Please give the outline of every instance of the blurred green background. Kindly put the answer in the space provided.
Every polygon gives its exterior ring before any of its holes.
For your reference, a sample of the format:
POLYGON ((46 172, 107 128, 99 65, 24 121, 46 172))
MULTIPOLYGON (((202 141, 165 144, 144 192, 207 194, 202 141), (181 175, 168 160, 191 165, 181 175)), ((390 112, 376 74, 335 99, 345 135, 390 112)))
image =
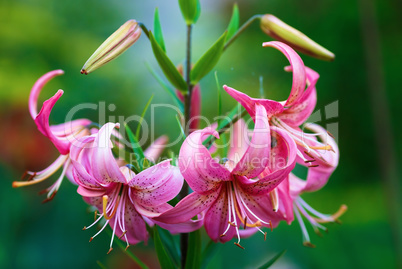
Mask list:
MULTIPOLYGON (((91 223, 93 218, 86 205, 75 191, 75 187, 66 181, 53 201, 42 205, 37 192, 49 186, 49 180, 37 186, 15 189, 10 188, 12 181, 18 180, 25 170, 38 171, 48 166, 57 156, 57 152, 51 143, 38 132, 28 112, 27 101, 32 84, 44 73, 59 68, 65 70, 65 75, 54 79, 42 92, 40 101, 47 99, 60 88, 66 92, 54 108, 51 117, 52 123, 61 123, 70 108, 80 103, 115 104, 115 111, 107 111, 106 117, 139 115, 150 96, 155 93, 154 104, 172 102, 144 66, 146 61, 161 74, 145 35, 121 57, 88 76, 79 75, 80 68, 102 41, 127 20, 133 18, 152 28, 154 7, 159 7, 168 55, 177 64, 184 62, 185 48, 185 27, 176 0, 140 1, 73 0, 68 1, 34 0, 2 0, 0 4, 0 117, 2 124, 0 131, 1 146, 0 151, 0 268, 99 268, 97 260, 109 268, 137 268, 117 246, 111 254, 106 255, 110 238, 105 232, 88 244, 95 230, 81 231, 82 227, 91 223)), ((273 268, 397 268, 397 245, 401 243, 400 180, 397 170, 402 152, 402 142, 400 122, 402 97, 399 66, 402 58, 401 1, 293 0, 238 0, 242 23, 255 14, 271 13, 300 30, 336 54, 336 60, 331 63, 319 61, 302 55, 305 64, 319 72, 317 114, 321 116, 320 124, 337 133, 341 155, 339 166, 325 188, 316 193, 304 195, 305 200, 317 210, 327 213, 335 212, 342 203, 350 208, 342 218, 343 225, 328 224, 329 233, 320 238, 309 228, 311 240, 318 247, 314 249, 303 247, 299 223, 289 226, 283 223, 264 241, 257 235, 241 241, 246 250, 242 250, 229 243, 222 245, 209 268, 254 268, 284 249, 289 250, 273 268), (330 104, 336 105, 331 115, 324 109, 330 104)), ((288 65, 284 56, 274 49, 261 47, 261 43, 272 39, 263 34, 256 22, 226 51, 217 67, 220 82, 257 97, 260 93, 260 77, 263 78, 264 95, 271 99, 286 99, 291 86, 291 75, 283 72, 283 66, 288 65)), ((220 35, 227 26, 234 1, 201 0, 202 10, 201 16, 193 32, 193 60, 197 59, 220 35)), ((217 97, 215 83, 211 72, 202 82, 202 113, 211 119, 217 114, 217 97)), ((156 110, 156 135, 167 133, 172 139, 179 134, 174 111, 156 110)), ((129 248, 152 268, 158 268, 151 241, 148 247, 141 244, 129 248)), ((76 114, 99 122, 99 111, 87 110, 76 114)), ((223 94, 224 111, 228 111, 235 103, 228 95, 223 94)))

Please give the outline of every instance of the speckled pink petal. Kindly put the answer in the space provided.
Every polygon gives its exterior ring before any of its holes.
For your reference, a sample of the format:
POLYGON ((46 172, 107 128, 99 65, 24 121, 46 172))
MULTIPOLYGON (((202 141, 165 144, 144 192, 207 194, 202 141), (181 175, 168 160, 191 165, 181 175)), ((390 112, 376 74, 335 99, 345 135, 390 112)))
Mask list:
POLYGON ((208 235, 213 241, 218 242, 218 241, 222 242, 226 242, 232 239, 235 234, 235 228, 231 226, 224 236, 221 236, 225 231, 228 226, 229 216, 229 207, 228 192, 226 184, 221 187, 219 195, 215 201, 209 208, 205 215, 204 226, 206 231, 208 235))
POLYGON ((179 168, 171 165, 170 160, 166 160, 143 171, 133 177, 128 183, 131 188, 131 192, 130 199, 135 203, 149 207, 155 207, 171 200, 179 194, 183 184, 183 177, 180 172, 179 168))
POLYGON ((219 187, 221 182, 231 180, 230 172, 224 166, 220 164, 218 160, 212 158, 207 148, 202 143, 209 135, 213 135, 218 138, 218 133, 213 129, 209 127, 194 132, 188 136, 182 145, 180 151, 178 164, 181 172, 184 178, 192 189, 196 192, 201 193, 207 193, 219 187))
POLYGON ((253 178, 258 176, 265 168, 269 162, 269 158, 271 143, 271 138, 269 125, 266 112, 264 107, 256 103, 255 108, 256 114, 254 119, 255 125, 254 130, 251 141, 248 143, 248 147, 245 153, 235 167, 232 172, 233 174, 245 176, 249 178, 253 178))
POLYGON ((230 148, 228 152, 227 158, 237 164, 238 162, 245 153, 250 143, 249 138, 249 131, 245 122, 244 119, 240 118, 233 126, 233 129, 231 133, 230 142, 230 148))
POLYGON ((213 202, 215 201, 219 194, 220 188, 215 191, 209 194, 205 195, 194 192, 188 195, 184 198, 173 208, 163 213, 159 217, 153 218, 157 221, 174 224, 175 223, 181 223, 187 221, 198 214, 210 207, 213 202))

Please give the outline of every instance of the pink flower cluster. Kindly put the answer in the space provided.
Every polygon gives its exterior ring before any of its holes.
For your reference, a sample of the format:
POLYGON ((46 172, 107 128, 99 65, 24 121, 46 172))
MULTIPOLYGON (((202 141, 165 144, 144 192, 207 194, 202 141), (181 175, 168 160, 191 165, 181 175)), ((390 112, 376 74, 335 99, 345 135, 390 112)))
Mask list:
MULTIPOLYGON (((95 238, 108 224, 113 230, 113 234, 126 242, 128 246, 148 239, 147 227, 156 224, 174 233, 186 233, 203 227, 213 241, 227 242, 236 237, 236 245, 240 247, 240 238, 259 232, 266 236, 263 227, 273 229, 283 220, 290 224, 296 217, 301 226, 305 245, 312 246, 302 216, 312 224, 315 230, 326 228, 319 223, 334 222, 346 209, 345 205, 332 216, 319 213, 311 207, 299 196, 303 193, 317 191, 325 185, 338 164, 339 152, 336 142, 325 129, 315 124, 303 125, 314 110, 316 103, 316 85, 319 75, 305 65, 296 52, 286 44, 274 41, 262 44, 263 46, 276 48, 286 56, 290 63, 286 70, 293 72, 293 83, 288 99, 282 102, 266 99, 253 98, 228 86, 224 86, 225 91, 243 106, 254 121, 254 130, 250 131, 242 118, 233 125, 227 156, 218 156, 214 151, 215 147, 206 147, 204 141, 211 136, 220 137, 215 125, 192 132, 183 143, 177 160, 166 160, 155 164, 136 174, 127 163, 114 155, 112 148, 120 146, 121 137, 117 131, 119 123, 107 123, 98 129, 93 127, 90 120, 81 119, 54 126, 49 126, 49 115, 54 105, 64 92, 60 90, 44 103, 42 109, 37 113, 37 100, 42 87, 52 78, 64 72, 57 69, 41 77, 33 87, 29 102, 29 110, 38 128, 55 146, 61 154, 48 168, 39 172, 27 172, 29 180, 12 183, 14 187, 24 186, 45 180, 63 166, 62 175, 52 186, 45 190, 49 194, 46 201, 53 198, 60 186, 64 175, 77 187, 77 191, 87 203, 97 208, 99 217, 87 229, 103 221, 102 227, 91 239, 95 238), (185 180, 193 192, 173 206, 168 203, 177 196, 185 180), (291 173, 297 163, 309 169, 306 178, 302 179, 291 173)), ((144 152, 146 159, 157 160, 166 141, 166 137, 161 137, 144 152)), ((199 113, 199 88, 196 97, 192 99, 196 111, 192 115, 199 113)))

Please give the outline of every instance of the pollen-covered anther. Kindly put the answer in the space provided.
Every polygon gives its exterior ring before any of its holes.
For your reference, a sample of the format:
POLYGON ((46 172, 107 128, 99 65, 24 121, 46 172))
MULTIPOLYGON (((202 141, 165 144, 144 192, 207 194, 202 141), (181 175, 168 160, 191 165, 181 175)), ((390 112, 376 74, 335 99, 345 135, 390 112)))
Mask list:
POLYGON ((309 152, 305 151, 304 152, 305 154, 311 158, 313 158, 314 160, 314 158, 309 152))
POLYGON ((270 225, 271 232, 273 232, 273 227, 271 219, 269 222, 269 227, 270 225))
POLYGON ((307 247, 313 248, 317 247, 315 245, 308 241, 304 242, 303 241, 303 245, 307 247))
POLYGON ((57 192, 58 191, 54 191, 51 195, 51 196, 47 198, 42 201, 42 204, 46 203, 52 200, 53 200, 53 199, 55 196, 57 192))
POLYGON ((267 232, 265 232, 264 235, 264 241, 266 241, 267 237, 267 232))
POLYGON ((344 214, 347 210, 347 206, 343 204, 343 205, 340 206, 339 210, 332 215, 325 219, 317 218, 313 217, 314 220, 319 223, 336 222, 340 224, 341 224, 341 221, 337 219, 344 214))
POLYGON ((245 216, 244 220, 244 224, 243 229, 246 229, 247 225, 247 216, 245 216))
POLYGON ((220 237, 222 237, 226 236, 226 234, 221 234, 220 237))
POLYGON ((310 165, 307 167, 311 168, 318 167, 320 165, 310 165))
POLYGON ((131 245, 127 245, 125 249, 126 252, 127 250, 130 246, 131 245))
POLYGON ((236 242, 234 242, 234 246, 235 245, 242 249, 246 249, 238 243, 236 242))
POLYGON ((127 230, 125 230, 119 238, 120 239, 126 234, 127 230))
POLYGON ((314 159, 310 160, 303 161, 306 163, 311 163, 317 161, 314 159))
POLYGON ((90 243, 94 238, 95 237, 91 237, 89 240, 90 243))
POLYGON ((114 249, 112 248, 111 247, 107 253, 107 254, 111 254, 109 253, 114 249))
POLYGON ((228 225, 229 224, 234 227, 237 227, 237 225, 232 222, 228 221, 228 225))
POLYGON ((85 225, 82 230, 83 230, 83 231, 87 229, 87 227, 85 225))

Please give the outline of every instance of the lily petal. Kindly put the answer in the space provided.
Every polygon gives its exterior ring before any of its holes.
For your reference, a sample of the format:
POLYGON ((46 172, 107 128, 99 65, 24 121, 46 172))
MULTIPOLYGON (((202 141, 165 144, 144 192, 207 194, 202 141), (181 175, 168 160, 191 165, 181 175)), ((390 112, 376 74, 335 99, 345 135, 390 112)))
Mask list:
POLYGON ((212 203, 216 200, 219 194, 219 189, 206 195, 201 194, 194 192, 188 195, 184 198, 173 208, 163 213, 158 217, 154 218, 154 220, 170 224, 185 222, 192 218, 206 209, 210 207, 212 203))
POLYGON ((277 114, 281 113, 284 109, 282 104, 279 102, 267 99, 262 99, 252 98, 245 94, 232 88, 225 85, 223 87, 225 91, 242 105, 250 115, 252 117, 256 116, 255 115, 255 104, 257 103, 263 106, 266 110, 267 116, 270 117, 277 114))
POLYGON ((256 103, 255 107, 256 115, 254 119, 255 123, 255 126, 251 141, 245 153, 232 172, 233 174, 245 176, 249 178, 253 178, 258 176, 265 168, 268 164, 271 144, 271 138, 269 125, 266 111, 264 107, 256 103))
POLYGON ((37 101, 40 93, 42 89, 46 84, 49 81, 56 76, 64 74, 64 71, 59 69, 60 70, 54 70, 47 73, 40 77, 35 83, 31 90, 29 98, 29 109, 31 116, 34 120, 38 114, 37 109, 37 101))
POLYGON ((221 181, 229 181, 231 178, 229 170, 228 170, 216 160, 212 158, 207 148, 202 143, 208 135, 213 135, 219 139, 218 133, 213 128, 208 127, 201 130, 191 133, 186 139, 181 147, 179 157, 178 165, 183 176, 189 185, 195 192, 202 193, 207 193, 219 187, 221 181))
MULTIPOLYGON (((316 84, 319 77, 319 74, 313 70, 305 66, 306 73, 307 85, 308 85, 306 90, 303 94, 301 98, 292 106, 288 109, 286 109, 280 114, 278 116, 282 121, 291 126, 299 126, 305 122, 309 118, 315 107, 317 99, 316 88, 316 84)), ((288 71, 292 71, 292 67, 286 67, 285 70, 288 71)))
MULTIPOLYGON (((230 160, 232 160, 236 165, 238 162, 245 153, 250 143, 249 138, 249 132, 245 122, 244 119, 240 118, 233 126, 233 130, 231 133, 230 147, 227 158, 230 160)), ((210 151, 211 153, 211 148, 210 151)))
POLYGON ((159 158, 165 148, 166 145, 168 141, 168 137, 165 135, 163 135, 156 139, 144 152, 145 157, 155 163, 158 158, 159 158))
POLYGON ((229 202, 227 192, 227 187, 225 183, 220 190, 219 195, 215 201, 210 207, 206 213, 204 222, 204 226, 206 231, 209 236, 213 241, 218 242, 216 241, 226 242, 232 239, 235 234, 235 230, 234 227, 230 227, 228 231, 226 232, 224 236, 221 236, 225 231, 229 224, 229 202))
POLYGON ((302 60, 298 54, 289 46, 284 43, 276 41, 267 42, 263 43, 263 47, 272 47, 277 49, 283 53, 289 61, 292 67, 293 71, 293 77, 292 88, 289 96, 285 104, 285 107, 289 107, 296 103, 302 96, 305 89, 306 83, 306 76, 305 71, 304 64, 302 60))
POLYGON ((130 199, 142 205, 152 207, 165 203, 173 199, 180 192, 184 179, 180 172, 179 168, 171 165, 170 160, 166 160, 141 172, 133 177, 128 183, 131 188, 131 192, 130 199))
POLYGON ((127 180, 121 171, 112 153, 111 149, 113 146, 110 139, 112 131, 115 127, 119 127, 119 123, 106 123, 99 131, 95 138, 94 144, 95 148, 93 149, 92 160, 92 169, 93 175, 97 180, 103 184, 109 184, 110 182, 114 182, 127 183, 127 180))

